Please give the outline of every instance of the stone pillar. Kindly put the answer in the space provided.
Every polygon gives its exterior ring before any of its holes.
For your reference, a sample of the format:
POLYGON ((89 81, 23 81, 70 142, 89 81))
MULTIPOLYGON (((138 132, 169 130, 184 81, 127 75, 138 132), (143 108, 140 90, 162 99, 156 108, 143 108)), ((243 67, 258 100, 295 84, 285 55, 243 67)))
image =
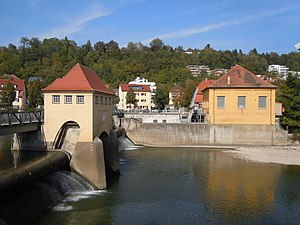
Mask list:
POLYGON ((103 142, 97 137, 95 137, 93 142, 78 142, 72 155, 71 162, 70 164, 72 169, 77 173, 84 177, 89 183, 96 188, 101 189, 105 189, 107 186, 106 181, 105 168, 103 142))

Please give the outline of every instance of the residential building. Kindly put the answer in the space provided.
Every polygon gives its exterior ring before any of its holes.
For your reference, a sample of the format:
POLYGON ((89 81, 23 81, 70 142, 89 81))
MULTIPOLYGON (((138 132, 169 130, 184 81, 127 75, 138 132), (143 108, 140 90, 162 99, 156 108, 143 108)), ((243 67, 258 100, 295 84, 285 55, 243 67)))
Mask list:
POLYGON ((154 103, 153 98, 155 95, 157 88, 156 84, 157 83, 148 81, 148 79, 138 77, 133 81, 131 81, 127 84, 143 85, 149 85, 151 92, 151 107, 152 109, 155 108, 155 104, 154 103))
MULTIPOLYGON (((12 107, 16 109, 25 109, 26 103, 26 94, 25 81, 19 78, 15 75, 5 75, 3 79, 0 79, 0 91, 7 85, 11 82, 15 91, 15 99, 12 104, 12 107)), ((1 103, 4 104, 6 103, 1 103)))
POLYGON ((285 67, 287 66, 277 65, 269 65, 268 70, 268 72, 274 73, 278 74, 284 78, 286 78, 286 77, 288 74, 289 68, 285 67))
POLYGON ((151 95, 152 93, 149 85, 139 84, 120 84, 119 87, 119 98, 120 100, 118 105, 118 109, 129 110, 136 108, 131 104, 127 104, 126 101, 126 97, 129 90, 133 91, 136 97, 137 103, 136 101, 136 106, 137 108, 142 110, 146 109, 150 110, 152 105, 151 102, 151 95))
POLYGON ((235 124, 266 125, 275 125, 275 92, 277 87, 264 80, 261 79, 254 74, 239 65, 236 65, 226 74, 221 77, 212 84, 203 90, 203 99, 204 105, 203 107, 206 119, 210 124, 235 124))
POLYGON ((183 89, 182 87, 176 84, 170 89, 169 94, 169 105, 170 109, 176 109, 174 108, 178 107, 177 103, 176 103, 181 95, 182 95, 183 89))
POLYGON ((208 66, 202 65, 187 65, 187 69, 189 69, 193 77, 198 77, 201 73, 205 73, 206 75, 207 71, 210 71, 210 69, 208 66))
POLYGON ((198 106, 200 108, 202 107, 203 99, 203 90, 207 87, 213 84, 216 80, 208 80, 206 77, 206 79, 199 83, 196 89, 196 96, 194 101, 194 105, 198 106))

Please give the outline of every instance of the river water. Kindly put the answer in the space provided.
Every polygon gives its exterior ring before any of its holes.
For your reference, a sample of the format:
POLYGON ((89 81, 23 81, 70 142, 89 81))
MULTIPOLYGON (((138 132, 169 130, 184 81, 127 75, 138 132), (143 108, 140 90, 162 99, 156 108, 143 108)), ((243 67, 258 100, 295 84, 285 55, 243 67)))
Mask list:
POLYGON ((127 225, 142 224, 148 225, 183 224, 300 224, 300 167, 275 164, 267 164, 248 162, 233 158, 229 154, 216 150, 208 150, 193 148, 153 148, 146 147, 134 150, 121 152, 121 175, 106 191, 88 191, 71 193, 58 205, 50 210, 36 224, 40 225, 53 224, 73 225, 82 224, 90 225, 103 224, 127 225))
MULTIPOLYGON (((156 148, 144 147, 121 152, 121 174, 119 178, 113 181, 107 190, 97 191, 87 188, 72 191, 57 205, 46 212, 35 224, 40 225, 75 225, 80 224, 93 225, 104 224, 125 225, 194 224, 300 224, 300 166, 291 166, 276 164, 268 164, 249 162, 234 158, 225 152, 213 149, 187 148, 156 148)), ((41 152, 10 151, 11 137, 0 137, 0 171, 19 166, 35 158, 43 157, 47 153, 41 152)), ((72 175, 57 173, 49 176, 49 180, 65 178, 72 175)))

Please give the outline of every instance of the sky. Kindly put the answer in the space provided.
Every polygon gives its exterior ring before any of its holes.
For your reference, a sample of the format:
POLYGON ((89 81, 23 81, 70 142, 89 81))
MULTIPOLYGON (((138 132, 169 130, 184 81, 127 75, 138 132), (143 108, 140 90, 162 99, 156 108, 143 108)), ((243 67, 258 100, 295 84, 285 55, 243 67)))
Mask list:
POLYGON ((182 46, 183 48, 202 49, 208 44, 216 50, 228 50, 241 49, 245 54, 255 47, 259 53, 274 52, 281 54, 297 51, 295 45, 300 42, 300 0, 294 0, 159 0, 0 0, 1 9, 0 18, 0 46, 6 46, 10 43, 19 46, 21 37, 31 38, 36 37, 41 40, 55 37, 60 39, 67 38, 73 40, 79 45, 84 45, 89 39, 93 44, 99 41, 109 42, 111 40, 117 41, 120 47, 126 47, 129 42, 140 42, 148 46, 153 39, 159 38, 167 45, 174 47, 182 46))

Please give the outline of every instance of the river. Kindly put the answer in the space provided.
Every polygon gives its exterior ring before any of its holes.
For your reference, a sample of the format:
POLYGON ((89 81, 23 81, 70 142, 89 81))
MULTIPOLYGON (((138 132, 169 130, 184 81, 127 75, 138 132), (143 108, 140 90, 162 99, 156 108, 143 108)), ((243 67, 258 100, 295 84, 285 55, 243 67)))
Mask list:
POLYGON ((48 211, 36 224, 41 225, 51 224, 74 225, 80 224, 91 225, 102 224, 127 225, 143 224, 147 225, 184 224, 300 224, 300 167, 275 164, 267 164, 248 162, 234 158, 219 150, 208 150, 193 148, 153 148, 146 147, 134 150, 121 152, 121 176, 113 182, 106 191, 87 191, 71 193, 58 205, 48 211))
MULTIPOLYGON (((35 224, 39 225, 56 224, 61 225, 84 224, 88 225, 107 224, 121 225, 126 224, 134 225, 183 224, 300 224, 300 166, 291 166, 272 163, 268 164, 249 162, 234 158, 220 150, 214 149, 188 148, 156 148, 144 147, 121 152, 121 174, 119 178, 112 181, 107 190, 98 191, 88 188, 78 189, 76 182, 73 190, 71 187, 69 194, 59 200, 59 204, 48 210, 35 224)), ((4 170, 17 167, 33 159, 45 156, 47 152, 10 151, 11 136, 6 137, 0 137, 0 172, 4 170)), ((46 181, 55 179, 65 183, 66 176, 75 176, 67 173, 57 173, 50 176, 46 181)), ((28 193, 28 199, 32 198, 34 193, 28 193)), ((57 194, 51 188, 52 194, 57 194)))

